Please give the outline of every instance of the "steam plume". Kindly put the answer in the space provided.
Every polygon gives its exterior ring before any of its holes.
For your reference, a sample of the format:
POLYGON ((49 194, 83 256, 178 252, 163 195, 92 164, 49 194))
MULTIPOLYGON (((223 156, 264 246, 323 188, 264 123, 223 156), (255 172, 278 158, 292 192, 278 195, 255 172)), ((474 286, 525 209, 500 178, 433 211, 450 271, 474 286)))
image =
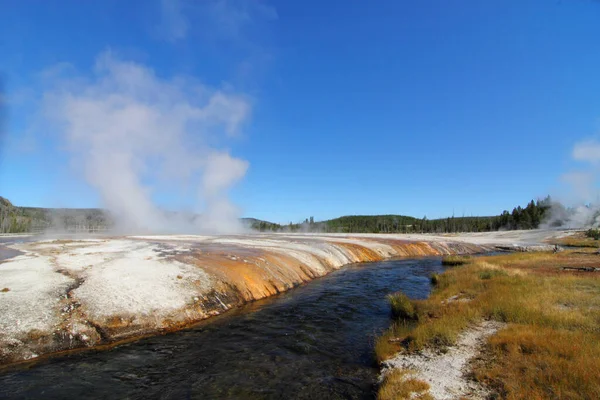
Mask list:
POLYGON ((573 160, 580 163, 580 169, 566 173, 561 176, 562 183, 566 185, 566 191, 558 198, 561 202, 570 205, 568 209, 556 202, 551 209, 549 224, 551 225, 572 228, 596 227, 600 225, 600 193, 598 186, 600 175, 600 144, 595 140, 591 139, 576 143, 571 154, 573 160))
POLYGON ((223 147, 225 140, 235 135, 248 116, 250 109, 249 103, 243 96, 209 88, 193 79, 184 77, 161 79, 151 69, 139 64, 120 60, 108 51, 98 57, 91 79, 77 76, 58 80, 56 87, 45 93, 44 100, 46 113, 58 126, 57 132, 66 143, 73 158, 73 165, 80 168, 86 179, 100 194, 105 206, 112 212, 122 229, 140 231, 198 231, 216 233, 241 229, 238 220, 238 209, 228 201, 228 190, 245 175, 249 163, 231 156, 223 147), (190 186, 198 188, 192 191, 197 198, 198 211, 203 217, 192 224, 180 214, 167 216, 152 200, 152 195, 168 189, 186 191, 190 186))

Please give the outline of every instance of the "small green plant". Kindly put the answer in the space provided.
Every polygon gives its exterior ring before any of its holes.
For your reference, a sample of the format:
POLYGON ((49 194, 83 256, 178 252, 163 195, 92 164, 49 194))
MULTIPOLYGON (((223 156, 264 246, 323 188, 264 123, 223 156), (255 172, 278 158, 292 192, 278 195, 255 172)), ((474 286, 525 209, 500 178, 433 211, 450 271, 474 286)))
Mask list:
POLYGON ((392 316, 397 319, 408 320, 417 320, 417 315, 416 310, 411 300, 407 296, 400 292, 388 295, 388 299, 391 305, 392 312, 392 316))
POLYGON ((430 280, 431 284, 435 286, 439 284, 440 282, 440 275, 436 273, 432 273, 430 276, 430 280))
POLYGON ((586 232, 586 236, 594 239, 595 240, 599 240, 600 238, 600 229, 590 229, 586 232))
POLYGON ((499 270, 493 270, 487 269, 485 270, 480 272, 479 275, 480 279, 487 280, 487 279, 491 279, 497 276, 507 276, 507 272, 499 270))
POLYGON ((488 270, 486 270, 481 272, 480 271, 479 277, 480 275, 480 279, 487 280, 487 279, 491 279, 493 276, 492 271, 488 270))

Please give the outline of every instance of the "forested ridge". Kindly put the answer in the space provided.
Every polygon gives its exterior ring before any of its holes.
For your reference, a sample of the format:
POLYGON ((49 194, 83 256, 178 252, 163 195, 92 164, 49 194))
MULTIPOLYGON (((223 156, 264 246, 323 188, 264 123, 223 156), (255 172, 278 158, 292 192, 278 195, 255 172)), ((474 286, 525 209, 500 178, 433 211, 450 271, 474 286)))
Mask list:
MULTIPOLYGON (((254 230, 265 232, 311 232, 346 233, 440 233, 493 231, 503 229, 530 229, 537 228, 547 219, 552 202, 548 196, 546 199, 529 202, 525 207, 517 206, 511 212, 505 211, 498 216, 458 217, 453 216, 437 219, 418 218, 402 215, 362 215, 344 216, 324 221, 314 221, 313 217, 307 218, 302 222, 283 225, 251 218, 241 218, 242 222, 254 230)), ((50 230, 71 231, 78 232, 109 230, 113 224, 108 211, 100 209, 67 209, 22 207, 14 206, 7 198, 0 197, 0 233, 11 233, 40 232, 50 230)))
POLYGON ((256 222, 251 225, 255 230, 264 231, 317 232, 336 233, 440 233, 496 231, 502 229, 510 230, 521 229, 536 229, 549 215, 549 211, 553 203, 550 197, 541 200, 529 202, 525 207, 517 206, 510 212, 506 210, 498 216, 480 216, 458 217, 453 216, 439 219, 418 218, 402 215, 366 215, 344 216, 325 221, 315 222, 313 217, 307 218, 301 223, 291 223, 287 225, 282 225, 261 221, 256 222))
POLYGON ((110 227, 112 223, 108 214, 105 210, 99 209, 84 209, 21 207, 15 206, 7 199, 0 196, 0 233, 36 233, 46 231, 51 229, 65 231, 79 231, 77 232, 105 230, 110 227))

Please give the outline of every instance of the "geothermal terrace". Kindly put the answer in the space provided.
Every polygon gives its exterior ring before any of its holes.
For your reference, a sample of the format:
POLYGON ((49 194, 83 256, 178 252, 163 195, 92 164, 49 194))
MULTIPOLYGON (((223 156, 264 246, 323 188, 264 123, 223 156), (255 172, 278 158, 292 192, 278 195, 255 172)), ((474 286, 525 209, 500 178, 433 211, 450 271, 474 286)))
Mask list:
POLYGON ((30 360, 45 354, 112 344, 125 340, 179 329, 247 302, 282 292, 351 263, 377 261, 393 257, 408 257, 489 251, 499 247, 538 245, 546 238, 565 234, 557 231, 515 231, 484 234, 470 234, 458 236, 404 235, 338 235, 280 234, 224 236, 197 236, 187 235, 110 237, 67 239, 49 238, 5 245, 11 252, 10 258, 0 261, 0 365, 30 360))

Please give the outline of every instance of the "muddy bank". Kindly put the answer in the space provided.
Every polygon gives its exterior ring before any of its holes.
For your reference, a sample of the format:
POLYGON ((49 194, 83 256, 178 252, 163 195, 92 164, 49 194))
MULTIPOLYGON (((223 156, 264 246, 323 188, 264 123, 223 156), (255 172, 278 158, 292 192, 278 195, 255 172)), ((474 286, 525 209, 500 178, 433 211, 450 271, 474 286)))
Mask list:
POLYGON ((50 353, 110 344, 140 336, 176 330, 248 302, 282 292, 351 263, 377 261, 393 257, 408 257, 480 252, 492 249, 492 244, 475 244, 443 238, 426 241, 413 241, 385 235, 351 236, 329 235, 258 235, 221 237, 191 236, 161 236, 129 237, 76 240, 52 240, 6 245, 23 253, 0 262, 0 341, 0 365, 28 360, 50 353))

